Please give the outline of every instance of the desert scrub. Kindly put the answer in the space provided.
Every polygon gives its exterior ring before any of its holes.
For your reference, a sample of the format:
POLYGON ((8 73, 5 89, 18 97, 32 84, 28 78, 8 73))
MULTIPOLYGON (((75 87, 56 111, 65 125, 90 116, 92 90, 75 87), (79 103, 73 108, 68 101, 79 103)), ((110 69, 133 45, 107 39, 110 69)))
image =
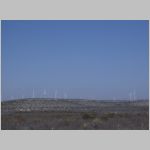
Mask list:
POLYGON ((104 114, 103 114, 100 119, 106 121, 111 118, 115 117, 115 113, 110 113, 112 112, 104 114))
POLYGON ((101 119, 97 118, 96 118, 91 122, 94 124, 101 124, 102 123, 101 119))
POLYGON ((96 113, 84 113, 82 116, 83 119, 86 120, 92 119, 96 118, 96 113))
POLYGON ((98 129, 99 127, 99 125, 100 127, 102 123, 103 125, 103 121, 99 118, 95 118, 91 123, 93 127, 93 129, 98 129))

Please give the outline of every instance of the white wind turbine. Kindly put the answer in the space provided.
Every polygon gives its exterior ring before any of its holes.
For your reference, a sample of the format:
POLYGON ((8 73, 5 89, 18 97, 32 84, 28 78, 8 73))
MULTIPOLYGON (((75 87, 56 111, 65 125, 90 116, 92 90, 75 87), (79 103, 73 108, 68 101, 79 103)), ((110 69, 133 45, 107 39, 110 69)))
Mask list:
POLYGON ((64 93, 64 99, 67 99, 67 93, 64 93))
POLYGON ((32 94, 32 98, 35 98, 35 92, 33 88, 32 94))
POLYGON ((132 101, 132 93, 130 91, 129 96, 129 100, 132 101))
POLYGON ((54 97, 55 101, 57 98, 57 90, 55 90, 54 97))
POLYGON ((134 88, 133 92, 130 92, 129 95, 130 101, 133 101, 134 100, 135 102, 136 98, 136 92, 134 88))
POLYGON ((46 93, 47 95, 46 90, 46 89, 44 89, 43 94, 46 99, 46 93))
POLYGON ((135 102, 136 98, 136 92, 134 88, 133 95, 133 99, 135 102))

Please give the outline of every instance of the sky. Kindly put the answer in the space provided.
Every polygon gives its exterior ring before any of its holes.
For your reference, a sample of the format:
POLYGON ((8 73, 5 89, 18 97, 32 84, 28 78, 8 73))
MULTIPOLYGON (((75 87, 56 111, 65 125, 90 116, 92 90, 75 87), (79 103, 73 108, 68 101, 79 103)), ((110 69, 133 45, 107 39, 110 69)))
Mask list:
POLYGON ((2 71, 2 100, 8 100, 16 98, 43 97, 72 98, 101 99, 105 100, 116 99, 129 99, 129 95, 131 95, 133 100, 133 92, 135 95, 136 99, 148 99, 148 87, 149 77, 148 72, 149 34, 149 22, 145 20, 137 21, 126 20, 122 21, 112 20, 108 21, 104 20, 67 20, 51 20, 47 21, 41 20, 40 21, 36 20, 32 21, 26 20, 19 21, 15 20, 3 20, 1 23, 1 31, 2 71))

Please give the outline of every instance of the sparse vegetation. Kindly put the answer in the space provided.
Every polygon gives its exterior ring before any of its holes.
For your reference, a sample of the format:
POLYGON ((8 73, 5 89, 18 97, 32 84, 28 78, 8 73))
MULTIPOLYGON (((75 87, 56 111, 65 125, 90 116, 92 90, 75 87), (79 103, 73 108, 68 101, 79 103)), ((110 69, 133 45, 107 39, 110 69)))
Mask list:
POLYGON ((96 118, 96 113, 84 113, 82 116, 83 119, 88 120, 88 119, 92 119, 96 118))
MULTIPOLYGON (((148 130, 149 128, 149 107, 148 105, 134 106, 133 107, 131 103, 123 105, 121 102, 119 106, 114 104, 108 103, 105 104, 101 103, 96 109, 92 110, 88 107, 88 109, 80 110, 82 109, 74 109, 74 107, 71 111, 71 108, 64 110, 60 108, 60 103, 62 102, 59 102, 59 111, 57 107, 56 111, 55 109, 43 111, 38 110, 26 111, 12 111, 4 112, 3 109, 7 107, 2 104, 1 128, 3 130, 128 130, 148 130)), ((72 103, 74 104, 78 103, 73 101, 72 103)), ((15 110, 15 106, 13 102, 13 107, 15 110)), ((89 102, 82 102, 84 104, 89 102)), ((64 105, 67 105, 66 101, 64 105)), ((32 104, 34 106, 33 101, 32 104)), ((20 106, 22 107, 21 103, 20 106)))

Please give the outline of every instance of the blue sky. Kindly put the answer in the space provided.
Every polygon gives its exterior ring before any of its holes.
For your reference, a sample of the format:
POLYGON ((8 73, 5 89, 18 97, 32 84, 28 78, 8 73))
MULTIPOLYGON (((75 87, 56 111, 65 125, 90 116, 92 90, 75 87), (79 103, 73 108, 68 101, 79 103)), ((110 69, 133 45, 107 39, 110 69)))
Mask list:
POLYGON ((22 97, 32 97, 32 91, 35 90, 35 97, 41 97, 45 88, 47 97, 54 97, 54 93, 57 89, 57 96, 62 98, 65 92, 69 98, 79 98, 114 99, 112 98, 120 99, 129 98, 129 93, 135 90, 137 99, 148 98, 148 45, 149 21, 69 21, 39 21, 2 21, 2 100, 22 97))

